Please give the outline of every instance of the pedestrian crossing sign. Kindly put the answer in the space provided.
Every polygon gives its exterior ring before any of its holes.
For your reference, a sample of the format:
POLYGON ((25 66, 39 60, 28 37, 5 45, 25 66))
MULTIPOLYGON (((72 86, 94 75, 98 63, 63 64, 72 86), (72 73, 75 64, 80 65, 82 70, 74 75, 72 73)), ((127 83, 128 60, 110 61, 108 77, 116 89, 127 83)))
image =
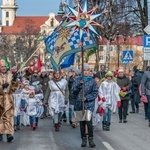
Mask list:
POLYGON ((122 63, 124 64, 125 63, 126 64, 132 61, 133 61, 133 50, 124 50, 122 54, 122 63))

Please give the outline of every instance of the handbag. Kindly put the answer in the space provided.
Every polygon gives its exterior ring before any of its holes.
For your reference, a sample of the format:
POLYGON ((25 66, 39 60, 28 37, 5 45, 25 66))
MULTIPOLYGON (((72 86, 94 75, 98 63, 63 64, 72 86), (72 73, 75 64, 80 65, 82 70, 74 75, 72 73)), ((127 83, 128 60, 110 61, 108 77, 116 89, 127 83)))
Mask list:
POLYGON ((148 103, 148 101, 147 96, 142 96, 140 99, 140 101, 144 103, 148 103))
POLYGON ((124 92, 121 90, 119 94, 121 97, 125 97, 127 95, 126 92, 124 92))
POLYGON ((82 111, 74 111, 73 114, 72 118, 72 122, 86 121, 90 121, 92 118, 92 112, 89 110, 86 110, 82 111))

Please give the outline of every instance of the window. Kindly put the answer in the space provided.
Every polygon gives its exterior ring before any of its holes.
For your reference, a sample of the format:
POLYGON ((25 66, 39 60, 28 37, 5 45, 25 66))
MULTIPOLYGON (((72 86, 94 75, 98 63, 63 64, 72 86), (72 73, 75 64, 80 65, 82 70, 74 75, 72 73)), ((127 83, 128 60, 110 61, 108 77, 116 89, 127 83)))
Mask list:
POLYGON ((9 12, 6 12, 6 17, 9 17, 9 12))
POLYGON ((9 21, 7 19, 6 24, 6 26, 9 26, 9 21))
POLYGON ((103 51, 103 46, 99 46, 99 50, 102 51, 103 51))
POLYGON ((103 60, 103 56, 101 56, 100 55, 99 60, 103 60))

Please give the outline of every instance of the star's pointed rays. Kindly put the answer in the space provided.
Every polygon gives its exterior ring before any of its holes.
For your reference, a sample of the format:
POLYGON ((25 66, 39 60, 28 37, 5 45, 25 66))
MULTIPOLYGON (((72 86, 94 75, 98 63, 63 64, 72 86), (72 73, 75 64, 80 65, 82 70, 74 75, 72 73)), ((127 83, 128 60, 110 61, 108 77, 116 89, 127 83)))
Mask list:
POLYGON ((80 40, 82 40, 83 32, 84 32, 83 29, 79 29, 80 35, 80 40))
POLYGON ((67 4, 68 9, 77 17, 78 15, 78 11, 77 11, 69 6, 67 4))
POLYGON ((73 16, 68 17, 72 20, 76 20, 76 18, 77 17, 73 16))
POLYGON ((89 29, 97 35, 98 35, 98 34, 92 25, 89 24, 89 29))
POLYGON ((65 26, 66 27, 71 27, 76 25, 76 21, 74 21, 70 23, 65 26))
POLYGON ((87 0, 85 0, 84 3, 84 5, 83 12, 87 12, 87 0))
POLYGON ((104 13, 99 13, 101 14, 92 15, 91 14, 90 19, 93 20, 102 15, 104 13))

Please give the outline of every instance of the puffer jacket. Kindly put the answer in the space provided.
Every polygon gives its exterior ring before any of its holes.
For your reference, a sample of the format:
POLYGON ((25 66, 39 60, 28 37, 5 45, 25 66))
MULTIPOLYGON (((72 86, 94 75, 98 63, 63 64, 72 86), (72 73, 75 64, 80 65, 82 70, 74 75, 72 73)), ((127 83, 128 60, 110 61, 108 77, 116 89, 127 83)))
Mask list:
MULTIPOLYGON (((95 103, 95 99, 97 98, 98 94, 98 87, 96 83, 92 77, 88 77, 84 78, 84 96, 86 100, 85 100, 84 104, 84 108, 85 110, 89 110, 93 112, 94 111, 95 103)), ((71 94, 71 98, 73 98, 75 102, 74 105, 74 110, 77 111, 81 111, 82 109, 82 86, 80 82, 82 78, 83 77, 78 77, 73 83, 71 94)))

